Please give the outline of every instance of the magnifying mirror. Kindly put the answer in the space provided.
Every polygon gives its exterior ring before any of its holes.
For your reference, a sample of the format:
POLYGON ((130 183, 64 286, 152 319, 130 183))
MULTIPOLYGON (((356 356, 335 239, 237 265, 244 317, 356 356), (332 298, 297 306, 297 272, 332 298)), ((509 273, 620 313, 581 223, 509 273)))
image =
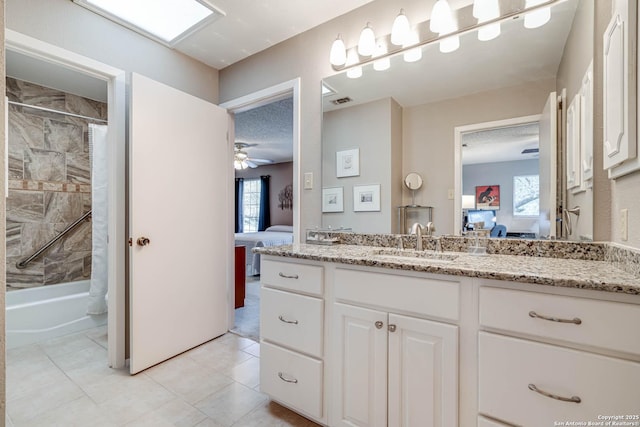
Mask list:
POLYGON ((420 174, 415 172, 411 172, 406 175, 404 180, 404 184, 408 189, 412 190, 412 206, 415 206, 415 190, 421 188, 423 184, 423 180, 420 174))

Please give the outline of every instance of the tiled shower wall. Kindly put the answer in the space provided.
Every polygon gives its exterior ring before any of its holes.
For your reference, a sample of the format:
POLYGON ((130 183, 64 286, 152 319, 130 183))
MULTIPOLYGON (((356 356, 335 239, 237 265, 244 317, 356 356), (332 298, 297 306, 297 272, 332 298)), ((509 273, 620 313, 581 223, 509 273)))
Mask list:
MULTIPOLYGON (((7 233, 6 237, 7 261, 7 290, 70 282, 89 278, 91 273, 91 221, 85 221, 50 248, 39 258, 31 262, 26 269, 16 269, 16 262, 30 255, 91 208, 91 179, 87 120, 18 106, 10 105, 8 110, 9 116, 9 196, 7 200, 7 233)), ((107 104, 7 77, 7 94, 8 100, 106 120, 107 104)))

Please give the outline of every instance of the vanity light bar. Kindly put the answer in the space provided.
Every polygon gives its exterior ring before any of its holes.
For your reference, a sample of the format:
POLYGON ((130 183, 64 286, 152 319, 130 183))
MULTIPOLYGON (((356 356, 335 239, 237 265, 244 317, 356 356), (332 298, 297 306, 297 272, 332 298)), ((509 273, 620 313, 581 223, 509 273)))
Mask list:
MULTIPOLYGON (((561 3, 567 0, 548 0, 537 4, 507 13, 496 18, 477 23, 457 30, 447 34, 439 34, 438 36, 425 40, 419 40, 414 43, 396 47, 391 43, 391 35, 380 36, 377 40, 378 43, 385 43, 389 47, 388 51, 377 56, 364 56, 358 54, 358 46, 347 49, 346 56, 347 57, 346 64, 341 65, 337 65, 332 61, 332 68, 336 71, 341 71, 353 69, 386 58, 411 50, 439 42, 443 40, 462 35, 496 24, 503 22, 521 15, 547 8, 555 4, 561 3), (354 62, 354 58, 358 58, 354 62)), ((425 21, 418 24, 417 27, 421 26, 428 25, 430 21, 425 21)), ((339 35, 340 41, 343 39, 339 35)))

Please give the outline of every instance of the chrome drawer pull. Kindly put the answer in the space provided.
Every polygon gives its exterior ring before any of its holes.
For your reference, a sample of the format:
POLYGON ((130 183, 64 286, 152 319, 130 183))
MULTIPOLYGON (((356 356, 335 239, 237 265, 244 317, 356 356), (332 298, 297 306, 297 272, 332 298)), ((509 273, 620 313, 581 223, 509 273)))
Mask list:
POLYGON ((528 388, 533 391, 547 397, 557 400, 566 402, 581 403, 581 398, 576 396, 573 396, 569 398, 556 395, 549 393, 539 389, 533 384, 528 384, 528 388))
POLYGON ((287 382, 287 383, 291 383, 295 384, 299 382, 298 381, 297 379, 288 379, 284 377, 282 372, 278 372, 278 375, 281 380, 287 382))
POLYGON ((287 275, 281 272, 279 272, 279 276, 283 278, 293 279, 297 279, 300 277, 297 275, 287 275))
POLYGON ((582 320, 579 318, 567 319, 563 319, 554 317, 550 317, 538 314, 534 311, 530 311, 529 316, 533 318, 537 318, 554 322, 565 323, 572 323, 578 325, 582 324, 582 320))
POLYGON ((296 320, 287 320, 281 315, 278 317, 280 321, 284 322, 285 323, 298 325, 296 324, 300 323, 296 320))

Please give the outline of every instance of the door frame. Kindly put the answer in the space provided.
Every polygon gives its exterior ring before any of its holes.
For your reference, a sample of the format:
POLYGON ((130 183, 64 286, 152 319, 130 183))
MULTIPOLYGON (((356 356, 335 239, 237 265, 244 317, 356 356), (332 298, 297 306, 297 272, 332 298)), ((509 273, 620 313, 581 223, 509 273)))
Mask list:
MULTIPOLYGON (((265 105, 291 95, 293 99, 293 184, 293 244, 300 244, 300 212, 300 202, 302 194, 302 190, 299 184, 300 180, 300 163, 299 159, 300 147, 300 97, 301 77, 294 79, 262 89, 244 96, 221 103, 219 107, 226 108, 229 114, 229 144, 228 159, 230 182, 234 182, 233 154, 234 128, 234 114, 238 113, 265 105)), ((231 264, 228 271, 230 275, 229 282, 229 326, 233 326, 235 322, 235 289, 232 275, 234 270, 231 264)), ((229 222, 228 226, 230 241, 234 241, 232 234, 234 229, 233 215, 229 215, 229 222)), ((234 206, 234 194, 231 190, 227 206, 234 206)), ((230 244, 229 253, 229 260, 234 260, 233 248, 230 244)))
POLYGON ((464 133, 518 125, 540 121, 541 115, 536 113, 535 115, 523 116, 501 120, 486 122, 454 127, 454 224, 453 235, 461 235, 462 229, 460 222, 462 218, 462 136, 464 133))
POLYGON ((125 364, 125 270, 126 258, 125 209, 126 203, 125 192, 126 128, 126 86, 125 71, 12 30, 5 29, 5 48, 39 60, 76 71, 107 82, 108 88, 108 201, 108 357, 108 364, 113 368, 122 368, 125 364))

